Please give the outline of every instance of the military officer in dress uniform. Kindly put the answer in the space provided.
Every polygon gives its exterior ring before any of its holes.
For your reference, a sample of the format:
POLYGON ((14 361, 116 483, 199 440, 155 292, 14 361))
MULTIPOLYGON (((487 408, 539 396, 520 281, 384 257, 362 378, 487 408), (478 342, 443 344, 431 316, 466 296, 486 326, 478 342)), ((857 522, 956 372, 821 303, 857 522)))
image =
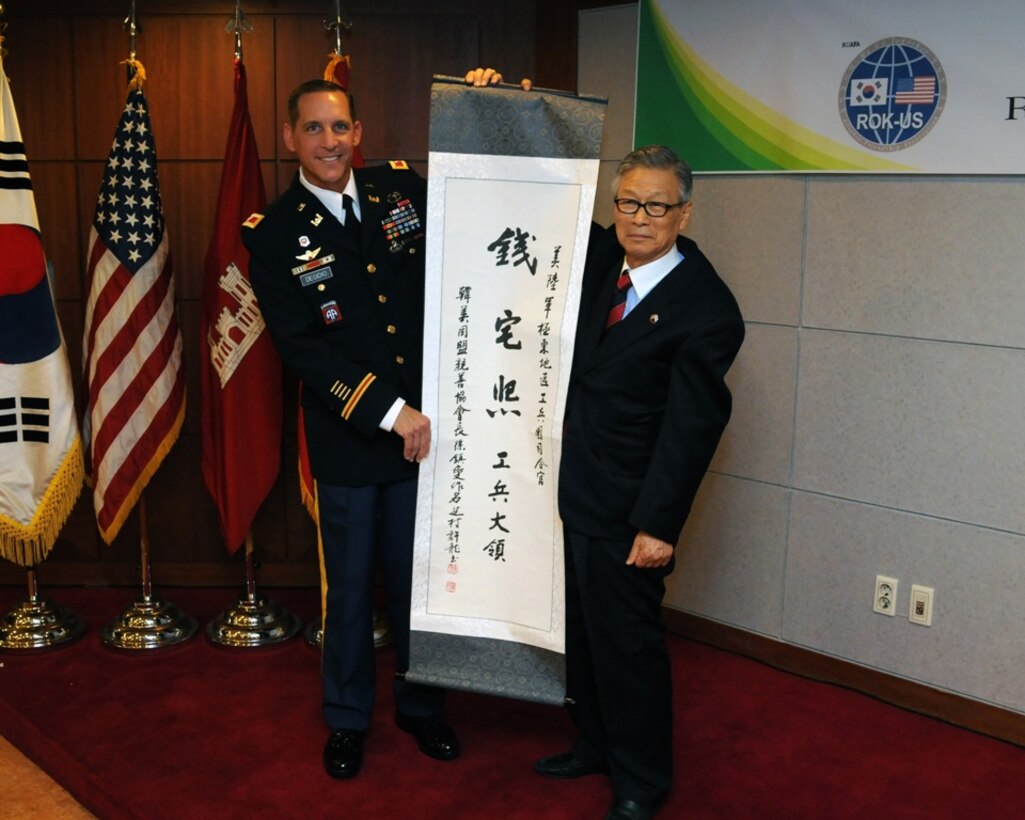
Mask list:
MULTIPOLYGON (((297 156, 301 167, 288 190, 242 225, 243 240, 251 255, 250 277, 264 317, 281 358, 301 379, 306 440, 316 487, 322 578, 325 589, 322 674, 324 714, 330 731, 323 758, 327 773, 338 778, 354 777, 363 765, 363 740, 370 724, 375 690, 373 591, 377 555, 383 568, 399 673, 408 667, 412 559, 418 463, 427 456, 431 443, 431 421, 420 412, 422 355, 426 181, 401 160, 373 168, 352 169, 352 156, 363 135, 350 95, 335 83, 316 79, 299 85, 290 96, 283 141, 297 156)), ((395 683, 396 725, 416 738, 421 751, 436 759, 451 760, 461 752, 456 736, 442 718, 443 690, 397 679, 395 683)), ((486 68, 467 73, 467 83, 485 85, 500 82, 501 75, 486 68)))

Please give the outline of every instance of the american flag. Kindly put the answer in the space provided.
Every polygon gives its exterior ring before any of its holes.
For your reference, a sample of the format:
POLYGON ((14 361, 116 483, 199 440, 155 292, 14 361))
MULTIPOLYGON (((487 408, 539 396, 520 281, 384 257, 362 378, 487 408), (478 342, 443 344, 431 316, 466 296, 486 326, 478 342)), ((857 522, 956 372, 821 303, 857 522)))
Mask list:
POLYGON ((83 342, 83 355, 88 394, 83 434, 87 441, 97 523, 105 542, 113 541, 141 493, 178 436, 184 416, 185 390, 181 335, 175 311, 172 267, 158 186, 155 148, 146 99, 138 82, 133 82, 114 136, 91 228, 87 264, 88 296, 83 342))
POLYGON ((936 86, 936 76, 919 76, 913 78, 909 77, 897 79, 893 101, 896 105, 911 104, 928 104, 934 101, 936 86))

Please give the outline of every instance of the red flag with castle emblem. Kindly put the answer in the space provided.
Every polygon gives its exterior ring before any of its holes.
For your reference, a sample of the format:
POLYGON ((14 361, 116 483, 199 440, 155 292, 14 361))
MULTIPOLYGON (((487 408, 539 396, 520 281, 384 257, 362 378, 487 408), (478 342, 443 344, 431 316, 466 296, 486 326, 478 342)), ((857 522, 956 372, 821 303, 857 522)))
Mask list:
POLYGON ((222 536, 229 551, 235 552, 244 541, 258 509, 269 492, 279 472, 282 419, 282 385, 281 366, 249 282, 249 255, 240 238, 240 225, 251 213, 262 211, 267 201, 248 107, 246 73, 241 60, 235 60, 235 100, 225 154, 214 230, 205 261, 201 322, 200 359, 202 434, 202 468, 205 484, 218 506, 222 536))

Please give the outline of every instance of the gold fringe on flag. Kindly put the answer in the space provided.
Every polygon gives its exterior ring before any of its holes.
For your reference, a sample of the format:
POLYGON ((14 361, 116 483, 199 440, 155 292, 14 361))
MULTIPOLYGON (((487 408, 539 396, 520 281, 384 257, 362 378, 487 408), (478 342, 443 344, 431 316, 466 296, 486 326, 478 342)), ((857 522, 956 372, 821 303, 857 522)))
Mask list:
POLYGON ((132 75, 128 85, 130 90, 142 90, 143 85, 147 79, 145 69, 142 63, 136 59, 131 58, 121 62, 122 65, 125 65, 132 70, 132 75))
POLYGON ((0 514, 0 557, 23 567, 35 566, 42 562, 50 552, 80 493, 84 476, 84 465, 81 441, 76 437, 64 459, 47 488, 32 519, 26 526, 0 514))
POLYGON ((186 401, 184 395, 176 418, 164 439, 159 444, 149 462, 140 473, 110 525, 106 528, 98 526, 101 536, 106 544, 111 544, 120 531, 128 516, 138 501, 143 491, 178 438, 184 421, 186 401))
POLYGON ((329 56, 329 61, 324 72, 323 79, 332 82, 336 82, 334 73, 336 66, 340 63, 344 62, 347 67, 351 68, 351 61, 348 55, 341 55, 336 52, 332 52, 329 56))
POLYGON ((310 487, 308 487, 304 479, 302 458, 298 462, 298 466, 301 501, 304 507, 315 523, 317 523, 318 519, 316 500, 310 487))

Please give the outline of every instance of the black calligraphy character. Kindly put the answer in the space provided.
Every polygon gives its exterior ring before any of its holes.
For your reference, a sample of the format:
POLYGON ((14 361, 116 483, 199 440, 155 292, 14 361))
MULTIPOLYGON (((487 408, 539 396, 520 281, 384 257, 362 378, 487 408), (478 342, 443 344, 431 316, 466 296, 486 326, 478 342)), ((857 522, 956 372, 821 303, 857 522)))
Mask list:
POLYGON ((492 558, 496 561, 500 561, 505 562, 504 554, 505 546, 505 539, 494 539, 484 546, 483 550, 492 558))
POLYGON ((493 469, 505 468, 506 469, 511 469, 511 466, 505 462, 505 458, 509 455, 507 451, 501 451, 497 453, 499 460, 499 464, 492 465, 493 469))
MULTIPOLYGON (((504 375, 500 375, 499 380, 495 385, 493 389, 493 398, 500 403, 510 402, 520 402, 520 397, 515 395, 516 383, 516 379, 506 380, 504 375)), ((503 415, 510 413, 517 415, 522 415, 519 410, 507 410, 501 407, 499 411, 503 415)), ((486 411, 490 418, 494 418, 497 412, 489 409, 486 411)))
POLYGON ((501 497, 504 503, 508 503, 508 497, 510 494, 507 485, 500 480, 495 483, 493 490, 488 495, 493 501, 497 501, 501 497))
POLYGON ((489 528, 489 530, 497 529, 505 533, 509 533, 511 531, 503 527, 501 522, 505 520, 507 516, 501 513, 497 513, 491 520, 492 525, 489 528))
POLYGON ((504 310, 505 318, 501 317, 497 318, 495 324, 495 330, 499 332, 499 336, 495 339, 496 343, 501 343, 507 349, 515 349, 517 350, 522 348, 522 342, 512 342, 512 334, 511 327, 521 322, 521 317, 514 316, 510 309, 504 310))
POLYGON ((536 274, 537 260, 530 257, 527 245, 528 239, 535 241, 536 237, 519 228, 514 231, 507 227, 500 236, 486 248, 497 255, 496 265, 501 266, 508 265, 511 251, 514 267, 525 263, 532 276, 536 274))

